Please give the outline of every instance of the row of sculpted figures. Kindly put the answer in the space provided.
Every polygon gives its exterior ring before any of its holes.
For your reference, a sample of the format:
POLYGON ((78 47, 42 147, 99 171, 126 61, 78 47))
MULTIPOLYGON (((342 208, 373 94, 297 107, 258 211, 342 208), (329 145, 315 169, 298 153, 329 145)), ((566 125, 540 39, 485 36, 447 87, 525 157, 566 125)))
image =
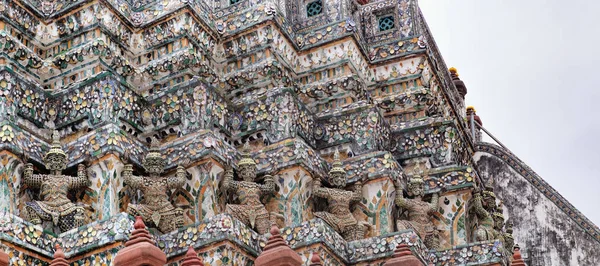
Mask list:
MULTIPOLYGON (((67 161, 67 154, 62 150, 57 132, 54 133, 51 148, 44 158, 44 163, 50 174, 34 174, 32 164, 26 164, 22 180, 30 187, 39 187, 39 199, 25 203, 25 218, 35 224, 49 223, 63 232, 84 225, 86 205, 79 203, 74 203, 67 197, 70 190, 90 186, 85 167, 79 164, 77 177, 63 175, 62 171, 66 169, 67 161)), ((161 176, 167 162, 160 153, 157 142, 153 142, 149 152, 141 162, 148 176, 137 176, 133 174, 133 167, 130 163, 125 165, 121 174, 124 183, 145 195, 140 202, 127 204, 127 212, 132 215, 142 217, 146 225, 163 233, 172 231, 184 226, 184 211, 170 202, 168 191, 184 186, 186 179, 186 170, 178 165, 176 174, 169 177, 161 176)), ((239 204, 226 204, 225 212, 261 234, 267 233, 271 225, 284 218, 281 214, 268 211, 261 199, 265 196, 276 194, 277 185, 272 175, 265 175, 260 184, 257 178, 257 166, 246 143, 243 149, 235 173, 232 166, 227 166, 220 187, 223 192, 234 194, 239 204)), ((361 181, 348 186, 347 177, 337 150, 329 173, 328 183, 331 187, 324 187, 321 178, 314 178, 312 184, 312 196, 315 201, 326 202, 323 211, 314 212, 314 216, 319 217, 348 241, 363 239, 372 226, 367 222, 355 218, 352 211, 355 203, 360 202, 363 197, 361 181)), ((434 213, 438 210, 439 195, 435 192, 428 201, 424 201, 424 183, 421 177, 410 179, 407 183, 407 191, 410 198, 404 196, 404 190, 400 181, 395 182, 396 191, 395 202, 403 216, 396 222, 397 230, 413 229, 429 248, 437 248, 439 244, 438 232, 432 221, 434 213)), ((500 239, 507 242, 513 241, 508 228, 504 233, 502 211, 497 205, 493 192, 488 190, 481 192, 476 190, 471 204, 473 241, 500 239)))

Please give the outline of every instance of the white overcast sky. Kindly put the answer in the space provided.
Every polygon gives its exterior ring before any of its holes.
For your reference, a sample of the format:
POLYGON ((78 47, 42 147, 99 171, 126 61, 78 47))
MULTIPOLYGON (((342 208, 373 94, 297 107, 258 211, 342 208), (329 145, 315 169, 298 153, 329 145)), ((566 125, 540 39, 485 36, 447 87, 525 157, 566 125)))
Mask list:
POLYGON ((547 0, 419 0, 419 4, 430 27, 447 65, 456 67, 468 90, 466 105, 474 105, 485 127, 594 223, 600 226, 600 112, 597 107, 600 102, 600 0, 575 0, 569 1, 547 0))

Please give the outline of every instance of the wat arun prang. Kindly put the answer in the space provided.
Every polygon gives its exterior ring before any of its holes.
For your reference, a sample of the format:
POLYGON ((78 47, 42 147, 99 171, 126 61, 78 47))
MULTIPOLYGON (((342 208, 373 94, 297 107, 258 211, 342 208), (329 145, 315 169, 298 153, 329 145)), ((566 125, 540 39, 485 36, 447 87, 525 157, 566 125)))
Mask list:
POLYGON ((378 1, 332 0, 290 1, 226 0, 210 2, 181 0, 35 1, 14 0, 0 3, 0 65, 0 153, 1 159, 0 246, 12 265, 49 265, 58 246, 57 258, 75 265, 110 265, 133 233, 148 238, 142 227, 147 226, 153 241, 171 265, 183 265, 184 254, 196 254, 208 265, 250 265, 261 253, 271 233, 279 231, 286 244, 299 255, 305 266, 320 260, 323 265, 383 265, 399 245, 424 265, 509 265, 519 256, 518 245, 527 265, 600 265, 600 230, 507 149, 480 141, 482 120, 465 103, 467 88, 454 69, 447 69, 415 0, 378 1))

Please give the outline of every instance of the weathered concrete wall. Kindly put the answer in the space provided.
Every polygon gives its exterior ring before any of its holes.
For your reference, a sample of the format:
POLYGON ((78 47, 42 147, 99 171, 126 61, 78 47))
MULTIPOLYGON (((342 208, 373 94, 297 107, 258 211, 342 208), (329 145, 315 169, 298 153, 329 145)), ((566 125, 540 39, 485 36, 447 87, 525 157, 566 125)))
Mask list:
MULTIPOLYGON (((523 168, 516 171, 513 165, 521 163, 519 159, 510 155, 501 156, 495 155, 488 149, 479 149, 475 156, 481 176, 486 183, 489 178, 494 178, 496 196, 505 204, 504 215, 507 221, 513 222, 515 242, 521 246, 529 266, 593 266, 600 265, 600 242, 583 229, 576 221, 555 204, 557 198, 548 197, 538 189, 540 181, 535 187, 533 183, 536 178, 530 178, 535 174, 527 168, 523 168), (528 173, 529 180, 521 173, 528 173)), ((499 147, 490 147, 494 149, 503 149, 499 147)))

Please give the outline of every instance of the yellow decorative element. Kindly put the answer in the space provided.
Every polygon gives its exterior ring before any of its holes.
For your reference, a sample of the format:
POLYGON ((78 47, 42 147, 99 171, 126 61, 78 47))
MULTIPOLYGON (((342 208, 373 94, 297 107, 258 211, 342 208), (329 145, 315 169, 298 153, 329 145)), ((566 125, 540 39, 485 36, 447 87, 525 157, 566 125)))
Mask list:
POLYGON ((476 108, 475 110, 474 106, 468 106, 466 109, 467 111, 472 110, 470 111, 476 112, 476 108))
POLYGON ((450 72, 456 75, 457 76, 459 76, 458 72, 457 74, 457 69, 454 67, 450 67, 449 69, 449 73, 450 72))

